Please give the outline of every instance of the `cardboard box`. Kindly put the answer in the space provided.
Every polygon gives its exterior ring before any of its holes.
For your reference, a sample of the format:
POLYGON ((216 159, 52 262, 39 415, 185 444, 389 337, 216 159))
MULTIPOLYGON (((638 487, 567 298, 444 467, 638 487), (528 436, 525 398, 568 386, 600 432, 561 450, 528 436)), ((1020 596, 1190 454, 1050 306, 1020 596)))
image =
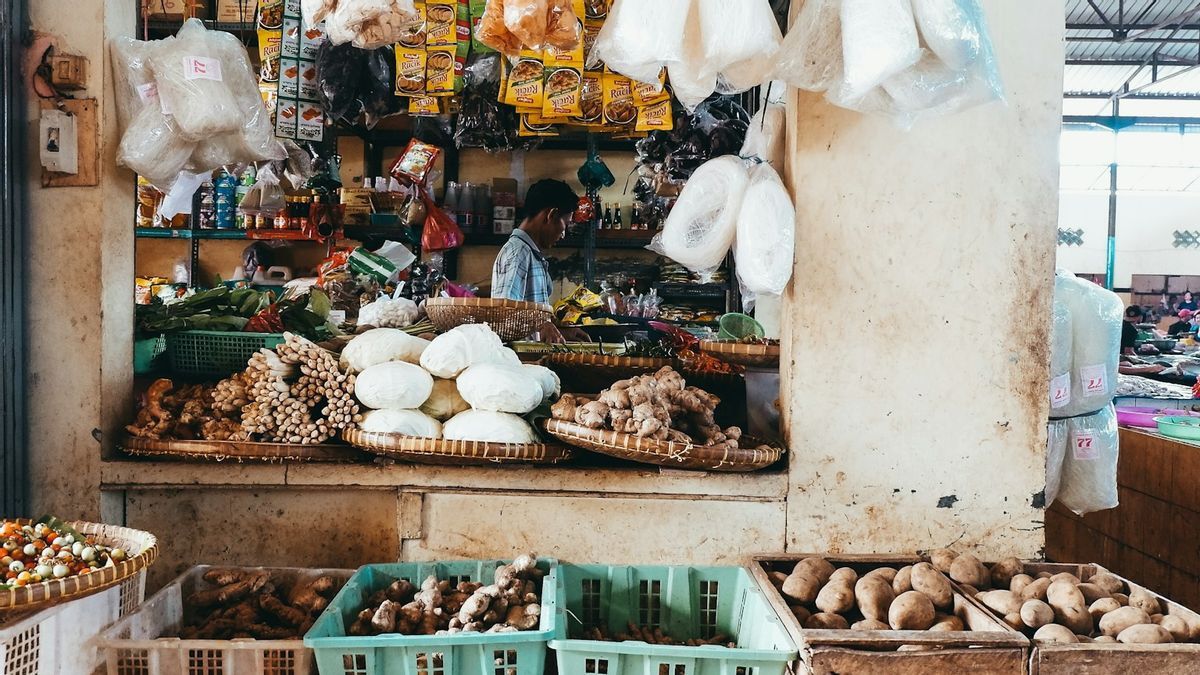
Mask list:
POLYGON ((208 0, 142 0, 142 7, 144 11, 148 11, 149 20, 170 21, 181 21, 186 18, 199 17, 207 17, 207 10, 209 6, 208 0))
POLYGON ((215 19, 219 22, 228 23, 253 23, 255 19, 256 8, 257 4, 256 0, 217 0, 215 19))

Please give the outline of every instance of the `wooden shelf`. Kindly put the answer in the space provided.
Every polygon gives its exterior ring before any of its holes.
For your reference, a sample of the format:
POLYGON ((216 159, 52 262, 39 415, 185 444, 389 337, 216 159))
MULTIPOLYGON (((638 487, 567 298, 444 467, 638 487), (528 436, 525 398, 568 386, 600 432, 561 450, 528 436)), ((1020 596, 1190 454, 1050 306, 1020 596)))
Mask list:
POLYGON ((179 228, 135 228, 135 237, 140 238, 202 239, 241 240, 264 240, 317 241, 296 230, 235 230, 222 229, 214 230, 194 230, 179 228))

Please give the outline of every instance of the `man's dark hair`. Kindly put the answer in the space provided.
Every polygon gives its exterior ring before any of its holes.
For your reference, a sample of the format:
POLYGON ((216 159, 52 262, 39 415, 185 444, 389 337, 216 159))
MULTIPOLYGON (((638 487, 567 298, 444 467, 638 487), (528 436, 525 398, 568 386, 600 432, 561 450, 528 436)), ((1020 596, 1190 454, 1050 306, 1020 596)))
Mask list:
POLYGON ((1129 318, 1142 318, 1144 315, 1144 311, 1140 306, 1136 305, 1132 305, 1127 307, 1125 311, 1125 316, 1129 318))
POLYGON ((551 179, 544 179, 533 184, 529 189, 525 197, 524 212, 526 217, 532 217, 544 210, 557 208, 561 214, 570 214, 576 210, 578 203, 578 197, 569 185, 563 181, 551 179))

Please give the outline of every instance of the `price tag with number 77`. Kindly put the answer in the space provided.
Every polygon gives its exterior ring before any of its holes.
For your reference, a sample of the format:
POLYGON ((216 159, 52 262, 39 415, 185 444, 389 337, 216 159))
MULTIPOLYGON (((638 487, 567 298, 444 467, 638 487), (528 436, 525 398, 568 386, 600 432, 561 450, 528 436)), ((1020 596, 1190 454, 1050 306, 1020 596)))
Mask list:
POLYGON ((1073 436, 1073 455, 1075 460, 1086 461, 1096 460, 1099 456, 1098 440, 1093 432, 1085 431, 1077 431, 1073 436))

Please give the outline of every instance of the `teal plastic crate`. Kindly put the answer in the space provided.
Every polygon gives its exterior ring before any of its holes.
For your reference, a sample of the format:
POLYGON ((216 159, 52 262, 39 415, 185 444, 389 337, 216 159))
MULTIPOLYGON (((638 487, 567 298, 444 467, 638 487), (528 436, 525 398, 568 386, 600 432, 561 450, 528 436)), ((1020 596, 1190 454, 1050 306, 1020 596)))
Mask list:
POLYGON ((233 373, 244 370, 250 357, 261 348, 271 349, 284 342, 284 334, 241 332, 232 332, 191 330, 171 333, 167 336, 166 348, 172 373, 182 375, 226 377, 233 373))
POLYGON ((346 631, 371 595, 399 579, 405 579, 419 586, 431 573, 440 580, 492 582, 495 568, 509 561, 495 560, 375 564, 361 567, 341 590, 304 637, 304 645, 313 649, 320 675, 544 675, 548 640, 564 635, 564 618, 558 602, 560 587, 557 560, 540 558, 537 566, 547 573, 543 580, 540 622, 537 630, 502 633, 464 633, 440 636, 410 636, 395 634, 359 637, 347 636, 346 631), (441 656, 440 667, 430 663, 435 656, 441 656))
POLYGON ((147 375, 156 373, 160 370, 165 359, 161 358, 166 351, 166 337, 160 334, 154 337, 134 340, 134 375, 147 375))
POLYGON ((567 618, 568 638, 551 640, 550 646, 556 654, 559 675, 782 675, 797 656, 797 647, 747 569, 730 567, 560 565, 559 572, 567 618), (675 640, 708 639, 723 633, 737 648, 709 645, 695 647, 653 645, 640 641, 612 642, 581 639, 586 629, 599 626, 611 635, 628 632, 628 624, 658 628, 675 640))

